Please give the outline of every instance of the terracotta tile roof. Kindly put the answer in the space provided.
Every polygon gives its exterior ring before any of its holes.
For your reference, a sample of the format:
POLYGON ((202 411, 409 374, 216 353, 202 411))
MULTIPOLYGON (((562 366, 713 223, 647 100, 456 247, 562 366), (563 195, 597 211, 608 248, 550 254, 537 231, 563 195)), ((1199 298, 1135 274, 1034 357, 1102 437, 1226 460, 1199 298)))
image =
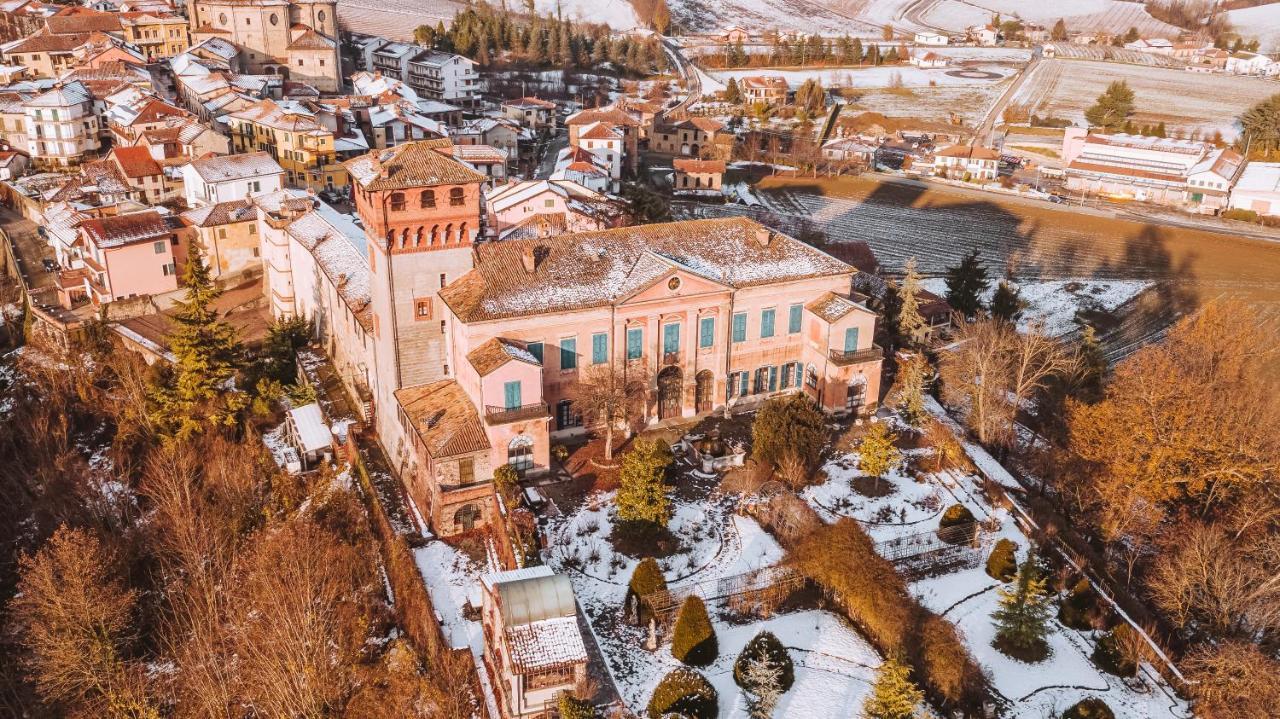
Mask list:
POLYGON ((704 160, 694 159, 678 158, 672 161, 674 169, 680 172, 695 174, 723 174, 726 168, 725 162, 717 160, 704 160))
POLYGON ((123 174, 130 178, 138 178, 162 174, 162 168, 150 154, 148 148, 142 146, 114 147, 110 154, 115 159, 123 174))
POLYGON ((502 103, 503 106, 522 108, 537 108, 554 110, 556 106, 555 102, 548 101, 535 97, 523 97, 518 99, 507 100, 502 103))
POLYGON ((832 292, 827 292, 814 300, 806 304, 805 308, 828 323, 834 322, 852 312, 860 309, 865 312, 871 311, 860 305, 849 298, 832 292))
POLYGON ((703 117, 695 117, 682 122, 677 126, 690 125, 701 131, 708 133, 714 133, 724 129, 726 125, 714 119, 703 117))
POLYGON ((264 99, 246 108, 227 115, 226 118, 232 118, 290 132, 301 132, 320 135, 332 134, 311 116, 283 107, 270 99, 264 99))
POLYGON ((623 126, 638 127, 640 122, 626 112, 616 108, 597 108, 580 111, 569 117, 566 122, 567 125, 585 125, 600 122, 623 126))
POLYGON ((605 123, 601 122, 591 126, 579 134, 579 139, 605 140, 619 140, 623 136, 605 123))
POLYGON ((944 157, 965 158, 979 160, 998 160, 1000 156, 998 152, 984 147, 972 147, 965 145, 951 145, 935 151, 935 156, 944 157))
POLYGON ((83 220, 80 225, 82 231, 89 240, 101 248, 112 248, 140 242, 151 241, 171 233, 170 225, 160 213, 152 210, 144 212, 83 220))
POLYGON ((206 181, 221 181, 239 179, 274 174, 283 174, 284 170, 266 151, 224 156, 215 156, 193 160, 191 164, 195 171, 206 181))
POLYGON ((490 446, 478 413, 468 397, 455 380, 442 380, 434 383, 398 389, 394 394, 415 432, 432 458, 441 458, 485 450, 490 446))
POLYGON ((57 35, 44 33, 34 34, 23 39, 7 49, 5 55, 11 55, 17 53, 44 52, 54 53, 59 52, 67 53, 91 41, 94 37, 89 33, 82 32, 74 34, 61 34, 57 35))
POLYGON ((588 661, 587 653, 575 615, 544 619, 507 628, 506 634, 513 670, 519 674, 526 674, 582 664, 588 661))
POLYGON ((1091 163, 1074 160, 1067 165, 1067 170, 1084 173, 1131 177, 1143 179, 1156 180, 1179 184, 1184 183, 1184 177, 1176 173, 1160 173, 1126 167, 1091 163))
POLYGON ((68 16, 57 15, 46 19, 46 28, 50 33, 62 35, 75 35, 94 31, 105 32, 120 32, 121 26, 119 16, 114 13, 97 13, 68 16))
POLYGON ((130 185, 117 164, 108 159, 104 159, 84 164, 81 169, 84 183, 93 186, 99 193, 110 194, 130 193, 136 191, 130 185))
POLYGON ((535 366, 542 366, 534 355, 527 350, 524 344, 510 340, 499 338, 492 338, 478 346, 467 354, 467 358, 481 377, 487 376, 510 361, 522 361, 535 366))
POLYGON ((476 246, 476 268, 439 292, 441 298, 464 323, 585 309, 612 305, 662 279, 674 270, 681 270, 729 287, 743 288, 824 276, 851 275, 855 269, 810 246, 744 218, 723 218, 647 225, 572 234, 535 240, 512 240, 476 246))
POLYGON ((297 37, 288 45, 287 50, 330 50, 335 47, 335 43, 331 40, 312 29, 308 27, 304 32, 297 37))
POLYGON ((381 191, 451 184, 468 184, 485 182, 488 178, 436 149, 452 145, 447 138, 406 143, 384 150, 372 151, 365 155, 347 161, 343 164, 353 179, 366 191, 381 191))
POLYGON ((205 227, 211 227, 255 220, 257 215, 256 207, 249 199, 241 199, 204 206, 185 211, 180 215, 184 222, 192 226, 205 227))
POLYGON ((778 76, 751 76, 740 79, 740 84, 744 87, 750 88, 771 89, 778 90, 776 89, 786 90, 789 86, 785 78, 778 76))

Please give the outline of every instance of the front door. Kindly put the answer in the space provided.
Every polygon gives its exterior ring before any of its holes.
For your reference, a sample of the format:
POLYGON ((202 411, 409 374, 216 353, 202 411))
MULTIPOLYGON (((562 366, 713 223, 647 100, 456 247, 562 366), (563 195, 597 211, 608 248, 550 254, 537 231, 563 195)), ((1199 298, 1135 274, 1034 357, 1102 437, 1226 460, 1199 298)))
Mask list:
POLYGON ((696 402, 696 411, 700 413, 710 412, 712 409, 712 394, 714 386, 714 381, 712 373, 705 369, 696 376, 695 392, 696 402))
POLYGON ((658 415, 660 420, 682 416, 682 370, 676 366, 668 366, 659 373, 657 382, 658 386, 658 415))

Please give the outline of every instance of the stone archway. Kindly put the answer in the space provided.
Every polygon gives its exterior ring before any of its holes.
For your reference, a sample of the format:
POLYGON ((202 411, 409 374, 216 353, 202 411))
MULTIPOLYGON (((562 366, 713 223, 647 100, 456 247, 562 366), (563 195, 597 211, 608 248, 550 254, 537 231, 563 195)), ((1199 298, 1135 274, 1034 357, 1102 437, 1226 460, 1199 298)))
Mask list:
POLYGON ((682 416, 682 383, 683 377, 681 368, 677 366, 668 366, 661 371, 657 377, 658 397, 658 419, 663 420, 682 416))
POLYGON ((710 412, 713 408, 714 384, 714 374, 709 370, 703 370, 695 376, 695 399, 696 411, 700 413, 710 412))
POLYGON ((457 510, 454 515, 455 528, 459 531, 465 532, 473 530, 480 522, 482 518, 482 513, 480 509, 473 504, 466 504, 457 510))

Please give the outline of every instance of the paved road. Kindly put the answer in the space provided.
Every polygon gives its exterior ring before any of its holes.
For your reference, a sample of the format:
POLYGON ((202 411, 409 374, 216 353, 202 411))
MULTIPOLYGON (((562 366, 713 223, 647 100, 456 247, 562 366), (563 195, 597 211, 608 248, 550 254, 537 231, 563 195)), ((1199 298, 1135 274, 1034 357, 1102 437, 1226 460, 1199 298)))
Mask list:
POLYGON ((693 66, 691 61, 685 57, 679 44, 670 38, 661 37, 662 44, 670 60, 680 72, 684 78, 687 95, 680 103, 668 109, 664 110, 661 114, 663 118, 678 117, 691 106, 701 101, 702 97, 702 84, 700 75, 693 66))
POLYGON ((1001 118, 1005 109, 1017 94, 1022 85, 1029 76, 1041 58, 1039 49, 1033 55, 1031 61, 1016 74, 1011 84, 988 110, 970 145, 989 146, 994 126, 1001 118))
POLYGON ((569 145, 567 131, 558 131, 548 142, 543 156, 536 171, 535 178, 540 179, 548 179, 554 171, 557 158, 560 151, 569 145))

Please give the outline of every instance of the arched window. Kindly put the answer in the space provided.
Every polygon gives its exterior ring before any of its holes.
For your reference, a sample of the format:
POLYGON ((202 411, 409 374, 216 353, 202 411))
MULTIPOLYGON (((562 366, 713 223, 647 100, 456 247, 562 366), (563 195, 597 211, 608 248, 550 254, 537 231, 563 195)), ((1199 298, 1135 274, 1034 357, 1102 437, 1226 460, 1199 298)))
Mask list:
POLYGON ((386 234, 386 238, 387 246, 389 247, 393 246, 395 237, 395 233, 394 229, 388 229, 386 234))
POLYGON ((436 199, 434 190, 427 189, 429 190, 423 190, 420 195, 420 208, 425 209, 436 208, 436 199))
POLYGON ((430 232, 430 237, 429 244, 433 246, 439 243, 440 240, 439 235, 439 225, 433 225, 430 232))
POLYGON ((443 243, 448 244, 451 239, 453 235, 453 225, 450 223, 445 226, 443 238, 443 243))
POLYGON ((410 231, 407 227, 401 230, 401 236, 400 247, 405 248, 409 246, 410 231))
POLYGON ((481 519, 482 515, 481 511, 473 504, 466 504, 460 508, 455 512, 454 519, 455 525, 459 526, 462 531, 469 531, 475 528, 477 522, 481 519))
POLYGON ((518 472, 524 472, 533 467, 533 441, 531 437, 521 434, 511 440, 508 447, 508 464, 518 472))
POLYGON ((464 203, 464 190, 460 187, 455 187, 450 189, 449 197, 450 197, 450 206, 462 206, 464 203))
POLYGON ((415 234, 414 245, 416 247, 421 247, 423 242, 424 236, 424 228, 420 225, 416 230, 415 234))
POLYGON ((465 242, 469 240, 467 224, 468 223, 464 222, 460 224, 458 232, 458 242, 465 242))
POLYGON ((390 206, 392 211, 403 211, 405 208, 405 195, 401 192, 393 192, 390 197, 390 206))

